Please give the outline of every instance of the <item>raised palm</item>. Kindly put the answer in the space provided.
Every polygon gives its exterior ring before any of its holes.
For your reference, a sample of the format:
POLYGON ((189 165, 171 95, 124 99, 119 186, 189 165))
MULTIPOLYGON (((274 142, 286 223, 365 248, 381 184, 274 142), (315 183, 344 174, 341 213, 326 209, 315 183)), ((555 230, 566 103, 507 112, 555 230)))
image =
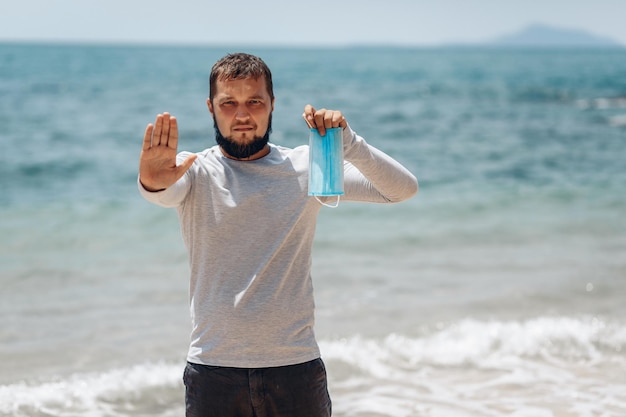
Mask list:
POLYGON ((149 191, 156 191, 168 188, 181 178, 193 163, 196 158, 196 155, 189 156, 181 165, 176 166, 176 160, 178 140, 178 130, 176 118, 167 113, 157 115, 154 125, 150 124, 146 127, 140 159, 139 173, 142 185, 149 191))

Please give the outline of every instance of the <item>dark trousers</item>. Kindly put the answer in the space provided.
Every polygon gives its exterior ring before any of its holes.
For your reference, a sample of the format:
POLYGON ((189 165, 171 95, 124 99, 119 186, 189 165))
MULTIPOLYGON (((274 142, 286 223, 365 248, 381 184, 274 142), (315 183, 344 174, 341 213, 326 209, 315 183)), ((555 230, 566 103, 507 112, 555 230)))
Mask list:
POLYGON ((320 358, 306 363, 281 367, 248 369, 210 366, 188 363, 185 369, 183 380, 186 388, 186 417, 331 417, 331 402, 327 388, 327 378, 324 364, 320 358))

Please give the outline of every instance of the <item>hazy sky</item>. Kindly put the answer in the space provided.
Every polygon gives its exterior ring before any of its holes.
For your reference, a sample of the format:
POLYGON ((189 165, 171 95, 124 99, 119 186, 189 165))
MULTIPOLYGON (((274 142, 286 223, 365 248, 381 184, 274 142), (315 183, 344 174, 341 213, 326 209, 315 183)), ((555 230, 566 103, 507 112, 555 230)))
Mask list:
POLYGON ((86 42, 121 42, 283 45, 330 45, 369 44, 436 45, 444 43, 478 42, 515 31, 531 23, 542 23, 564 28, 582 29, 597 35, 608 37, 626 45, 626 0, 321 0, 227 0, 221 1, 193 0, 3 0, 0 10, 0 41, 31 40, 86 42))

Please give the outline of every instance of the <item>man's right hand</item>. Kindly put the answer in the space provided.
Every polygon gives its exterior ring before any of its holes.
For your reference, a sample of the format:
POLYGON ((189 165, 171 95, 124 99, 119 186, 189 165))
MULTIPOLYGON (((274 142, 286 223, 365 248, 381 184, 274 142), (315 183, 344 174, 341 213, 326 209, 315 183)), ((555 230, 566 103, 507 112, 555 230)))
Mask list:
POLYGON ((140 159, 139 171, 140 181, 143 186, 146 190, 154 192, 166 189, 178 181, 191 166, 197 157, 197 155, 191 155, 179 166, 176 165, 176 160, 178 140, 178 130, 176 118, 167 113, 157 115, 154 125, 148 124, 145 131, 140 159))

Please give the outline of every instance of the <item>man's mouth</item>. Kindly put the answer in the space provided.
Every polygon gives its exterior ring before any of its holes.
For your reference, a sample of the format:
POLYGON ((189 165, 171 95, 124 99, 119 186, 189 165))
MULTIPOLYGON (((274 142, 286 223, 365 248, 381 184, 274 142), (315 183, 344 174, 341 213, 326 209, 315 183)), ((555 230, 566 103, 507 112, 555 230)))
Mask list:
POLYGON ((249 125, 238 125, 240 126, 236 126, 232 129, 236 132, 246 132, 253 131, 254 129, 254 127, 249 125))

